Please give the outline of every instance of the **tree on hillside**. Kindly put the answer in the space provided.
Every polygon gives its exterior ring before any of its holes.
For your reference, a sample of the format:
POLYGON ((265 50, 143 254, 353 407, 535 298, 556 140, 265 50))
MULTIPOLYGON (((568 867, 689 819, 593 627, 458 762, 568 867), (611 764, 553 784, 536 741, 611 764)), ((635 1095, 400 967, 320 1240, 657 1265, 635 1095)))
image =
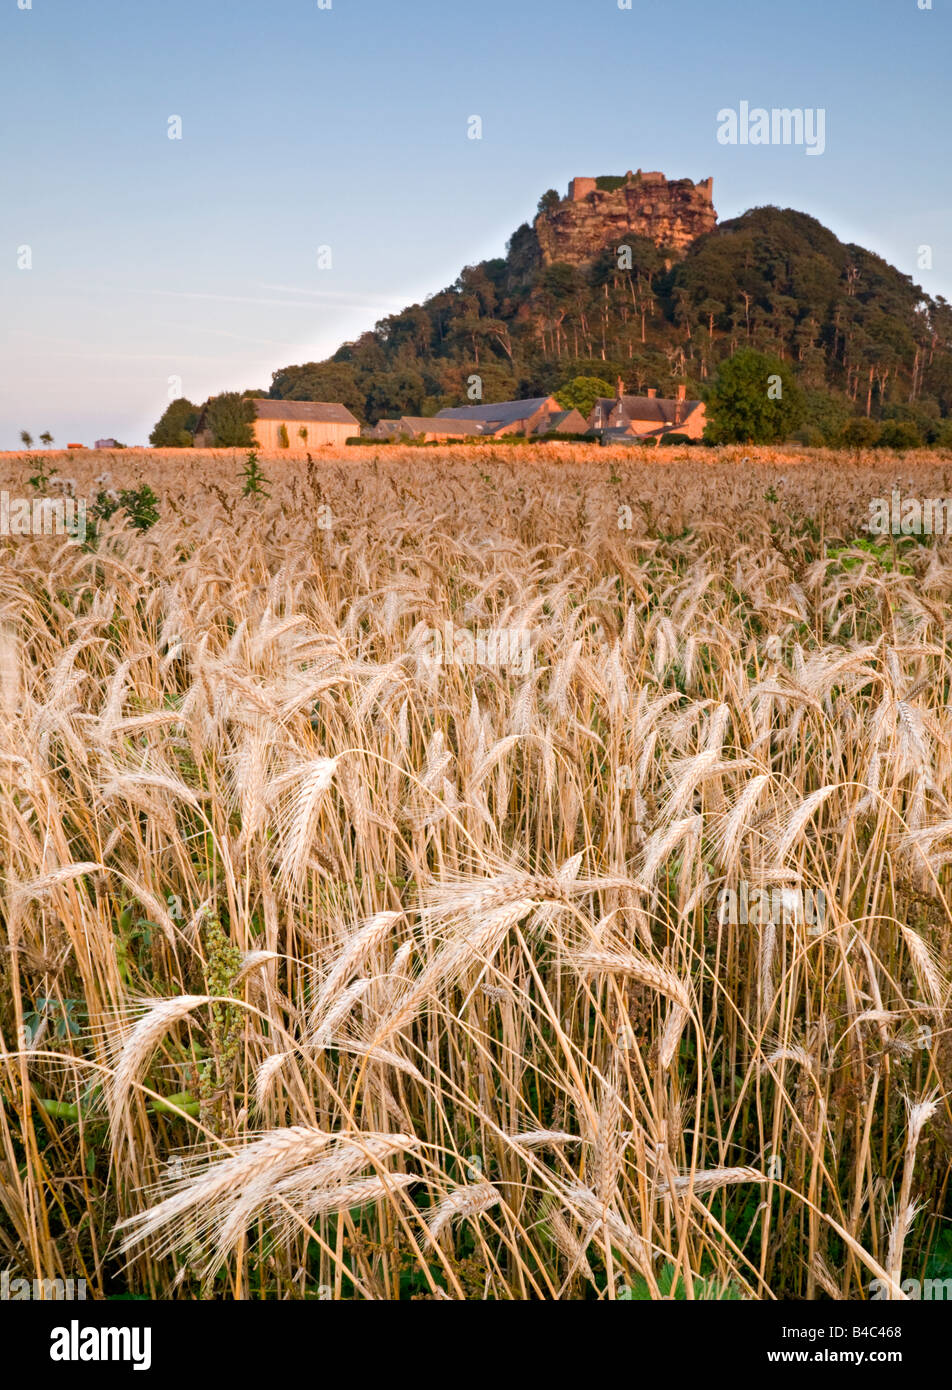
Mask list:
POLYGON ((171 402, 149 435, 150 443, 155 447, 192 447, 194 440, 194 434, 199 420, 199 408, 185 397, 179 397, 171 402))
POLYGON ((614 398, 615 388, 602 378, 591 376, 577 376, 560 387, 554 394, 560 405, 567 410, 577 409, 586 419, 591 413, 598 398, 614 398))
POLYGON ((458 364, 448 364, 440 377, 441 394, 447 397, 444 403, 448 406, 476 405, 515 399, 521 394, 519 384, 509 368, 501 363, 482 362, 477 366, 474 360, 466 359, 458 364))
POLYGON ((392 418, 404 415, 419 415, 426 392, 424 380, 419 373, 407 370, 383 373, 374 379, 366 398, 366 413, 369 423, 375 423, 382 418, 392 418))
MULTIPOLYGON (((359 383, 359 372, 351 362, 334 360, 324 363, 309 363, 285 368, 274 374, 269 394, 272 399, 307 400, 341 403, 360 419, 365 418, 365 390, 359 383)), ((380 357, 381 368, 385 361, 381 352, 380 357)))
POLYGON ((364 332, 356 340, 345 342, 329 360, 330 363, 348 363, 356 373, 370 373, 386 369, 389 358, 378 330, 364 332))
POLYGON ((26 449, 32 448, 33 444, 33 438, 29 431, 23 430, 20 433, 20 439, 26 449))
POLYGON ((707 426, 704 437, 716 444, 735 443, 769 443, 783 441, 797 428, 803 417, 803 397, 789 366, 774 358, 746 348, 723 363, 707 396, 707 426))
POLYGON ((425 354, 429 347, 432 334, 432 326, 429 316, 421 306, 412 306, 403 312, 380 321, 377 326, 378 336, 394 351, 402 351, 412 359, 425 354))
POLYGON ((50 431, 46 430, 39 437, 41 443, 46 447, 51 447, 54 442, 54 437, 50 431))

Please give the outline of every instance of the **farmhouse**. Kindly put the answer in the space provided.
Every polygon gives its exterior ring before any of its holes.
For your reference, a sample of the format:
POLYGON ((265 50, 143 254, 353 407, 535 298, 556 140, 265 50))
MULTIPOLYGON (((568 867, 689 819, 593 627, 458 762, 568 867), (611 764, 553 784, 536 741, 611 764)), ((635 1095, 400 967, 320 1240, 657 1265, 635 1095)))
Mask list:
POLYGON ((302 452, 324 445, 343 445, 348 437, 360 435, 359 422, 343 404, 305 401, 254 399, 257 416, 253 426, 256 442, 260 448, 269 452, 284 450, 302 452))
POLYGON ((701 439, 704 430, 706 413, 703 401, 686 399, 686 386, 678 386, 675 398, 658 397, 656 389, 649 389, 645 396, 630 395, 625 393, 623 384, 620 378, 615 399, 601 398, 597 400, 590 419, 591 426, 595 431, 609 430, 616 432, 621 431, 632 437, 660 440, 665 434, 674 433, 682 434, 694 439, 701 439))

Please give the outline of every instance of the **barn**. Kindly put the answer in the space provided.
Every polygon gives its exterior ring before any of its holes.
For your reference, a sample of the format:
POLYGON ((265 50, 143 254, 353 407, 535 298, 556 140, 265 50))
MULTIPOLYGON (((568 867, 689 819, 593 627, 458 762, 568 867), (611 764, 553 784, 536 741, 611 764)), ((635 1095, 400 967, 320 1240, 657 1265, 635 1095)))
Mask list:
POLYGON ((262 399, 254 399, 257 416, 253 426, 257 446, 268 453, 285 450, 302 453, 313 448, 325 445, 344 445, 347 438, 361 434, 359 422, 344 405, 339 403, 262 399))
POLYGON ((382 419, 369 433, 370 437, 390 440, 395 442, 402 438, 410 438, 424 442, 435 442, 453 438, 462 438, 482 435, 483 427, 480 422, 460 419, 441 419, 434 417, 417 417, 403 416, 398 419, 382 419))
POLYGON ((483 434, 499 436, 510 434, 526 435, 535 432, 548 416, 562 413, 562 408, 553 396, 487 404, 475 404, 464 407, 444 408, 437 412, 436 420, 459 420, 468 419, 481 423, 483 434))

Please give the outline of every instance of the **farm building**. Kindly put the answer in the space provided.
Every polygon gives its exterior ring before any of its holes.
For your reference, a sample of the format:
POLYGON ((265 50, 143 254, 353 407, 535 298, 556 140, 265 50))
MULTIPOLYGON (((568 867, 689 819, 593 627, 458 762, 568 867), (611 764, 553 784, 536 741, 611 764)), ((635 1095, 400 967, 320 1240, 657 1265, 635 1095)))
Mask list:
POLYGON ((563 414, 562 408, 553 396, 490 404, 475 404, 463 407, 447 408, 437 412, 436 419, 472 420, 482 425, 484 434, 498 437, 508 434, 527 434, 539 432, 539 425, 546 417, 563 414))
POLYGON ((284 450, 303 452, 324 445, 343 445, 348 437, 360 435, 359 422, 343 404, 306 401, 255 399, 254 405, 258 414, 253 426, 257 445, 268 452, 284 450))
POLYGON ((398 419, 383 419, 368 432, 371 438, 397 440, 408 437, 428 442, 481 435, 483 431, 482 423, 471 420, 446 420, 433 417, 415 417, 403 416, 398 419))
MULTIPOLYGON (((567 411, 559 409, 553 412, 535 410, 518 422, 523 428, 514 427, 510 412, 504 419, 462 418, 448 418, 445 411, 434 417, 408 417, 382 420, 368 432, 370 437, 395 440, 405 436, 425 442, 476 436, 498 438, 508 434, 523 433, 540 436, 552 433, 573 434, 585 434, 589 428, 586 419, 576 410, 567 411)), ((508 404, 523 406, 524 402, 514 402, 508 404)))
POLYGON ((541 435, 554 433, 559 434, 585 434, 589 429, 588 422, 577 409, 561 410, 544 415, 530 433, 541 435))
POLYGON ((597 400, 590 419, 591 427, 595 430, 623 431, 635 437, 659 439, 669 433, 683 434, 693 439, 701 439, 705 426, 706 411, 703 401, 686 399, 686 386, 678 386, 676 398, 658 397, 656 389, 649 389, 645 397, 625 394, 623 384, 620 379, 615 399, 603 398, 597 400))

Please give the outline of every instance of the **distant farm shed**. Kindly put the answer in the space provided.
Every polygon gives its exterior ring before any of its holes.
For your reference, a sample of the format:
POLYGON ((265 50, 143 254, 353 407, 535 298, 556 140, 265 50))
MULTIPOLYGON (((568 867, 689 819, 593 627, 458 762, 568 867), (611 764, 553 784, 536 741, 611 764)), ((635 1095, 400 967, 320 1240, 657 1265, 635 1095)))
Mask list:
POLYGON ((403 416, 398 419, 382 419, 368 434, 374 438, 396 440, 409 437, 423 442, 436 442, 441 440, 481 435, 483 431, 482 423, 471 420, 403 416))
POLYGON ((486 404, 475 404, 464 407, 445 408, 437 412, 436 420, 456 420, 469 419, 481 423, 483 434, 500 437, 506 434, 533 434, 548 416, 562 414, 562 408, 553 396, 486 404))
POLYGON ((254 399, 257 417, 253 425, 256 441, 259 447, 270 452, 282 450, 301 452, 323 445, 343 445, 348 437, 360 434, 359 422, 343 404, 308 401, 254 399))

